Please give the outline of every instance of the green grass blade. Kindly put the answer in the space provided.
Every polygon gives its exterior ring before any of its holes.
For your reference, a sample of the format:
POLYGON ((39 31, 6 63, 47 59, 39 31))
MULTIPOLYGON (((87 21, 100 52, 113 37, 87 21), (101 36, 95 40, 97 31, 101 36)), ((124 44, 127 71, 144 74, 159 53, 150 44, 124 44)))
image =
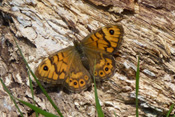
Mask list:
POLYGON ((8 94, 15 105, 20 114, 21 117, 23 117, 23 115, 18 106, 13 96, 8 89, 1 78, 0 77, 1 84, 2 84, 4 89, 8 94))
POLYGON ((94 80, 94 85, 95 95, 96 107, 98 115, 98 117, 104 117, 104 114, 101 108, 98 97, 96 85, 95 81, 95 77, 94 80))
MULTIPOLYGON (((34 105, 36 105, 34 98, 34 94, 32 81, 30 75, 29 71, 27 71, 29 78, 29 83, 32 95, 32 100, 33 98, 34 105)), ((38 117, 38 113, 36 111, 36 117, 38 117)))
POLYGON ((45 111, 36 106, 29 103, 21 100, 19 98, 18 101, 19 101, 23 104, 34 110, 34 111, 43 115, 46 117, 59 117, 51 113, 45 111))
POLYGON ((28 73, 29 79, 29 83, 32 95, 33 100, 35 103, 34 98, 34 94, 32 81, 30 75, 29 71, 26 73, 28 73))
MULTIPOLYGON (((174 104, 173 103, 170 107, 170 108, 166 116, 167 117, 169 117, 171 112, 172 112, 173 108, 174 108, 174 104)), ((175 115, 173 116, 174 117, 175 115)))
POLYGON ((139 115, 138 108, 138 99, 139 85, 139 72, 140 74, 139 67, 139 55, 138 58, 137 68, 136 77, 136 117, 140 116, 139 115))
POLYGON ((25 63, 31 74, 34 78, 36 82, 41 89, 44 94, 50 102, 60 116, 63 117, 63 116, 59 109, 58 108, 51 99, 49 95, 47 94, 46 90, 42 87, 41 83, 40 83, 31 69, 28 64, 23 55, 21 50, 18 45, 15 39, 14 40, 15 42, 20 53, 20 54, 22 57, 25 63))
MULTIPOLYGON (((94 81, 94 85, 95 95, 96 109, 97 109, 98 117, 104 117, 104 114, 101 108, 98 97, 96 85, 95 77, 93 76, 94 81)), ((95 66, 94 65, 94 70, 95 70, 95 66)), ((96 61, 95 62, 96 64, 96 61)), ((95 72, 95 71, 94 71, 94 72, 95 72)))
POLYGON ((115 117, 118 117, 116 113, 114 112, 115 117))

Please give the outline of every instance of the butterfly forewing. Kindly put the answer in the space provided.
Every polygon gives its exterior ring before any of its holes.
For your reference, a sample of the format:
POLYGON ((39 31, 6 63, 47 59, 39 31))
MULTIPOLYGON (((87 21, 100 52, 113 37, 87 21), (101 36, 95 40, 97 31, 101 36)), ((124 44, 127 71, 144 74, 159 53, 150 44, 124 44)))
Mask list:
POLYGON ((123 34, 123 30, 122 26, 118 25, 113 25, 111 26, 106 26, 102 28, 97 30, 93 33, 89 35, 84 39, 82 41, 82 46, 83 44, 84 48, 87 48, 95 51, 106 53, 113 53, 111 54, 115 53, 121 42, 123 34))
POLYGON ((71 57, 71 53, 73 49, 73 47, 68 47, 68 48, 61 50, 50 56, 41 62, 36 71, 35 74, 38 78, 40 80, 44 82, 55 84, 62 84, 66 77, 67 71, 68 71, 70 66, 68 65, 70 64, 72 60, 71 57))

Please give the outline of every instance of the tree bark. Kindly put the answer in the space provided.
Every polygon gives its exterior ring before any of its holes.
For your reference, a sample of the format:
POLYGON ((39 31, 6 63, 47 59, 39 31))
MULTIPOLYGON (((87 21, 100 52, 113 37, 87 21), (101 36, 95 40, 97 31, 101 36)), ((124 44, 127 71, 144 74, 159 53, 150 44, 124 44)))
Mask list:
MULTIPOLYGON (((71 45, 74 39, 82 39, 93 31, 105 25, 118 23, 122 24, 124 31, 123 41, 119 49, 118 55, 116 58, 117 70, 114 76, 108 81, 97 84, 99 98, 105 117, 115 117, 114 111, 119 116, 135 116, 135 82, 137 63, 137 57, 140 57, 139 111, 140 116, 165 116, 169 109, 171 104, 175 103, 175 2, 172 0, 142 0, 138 1, 130 0, 112 0, 108 1, 104 0, 89 0, 85 1, 79 0, 62 0, 58 1, 46 0, 31 0, 27 1, 21 0, 5 0, 1 2, 0 10, 1 12, 0 17, 0 76, 8 88, 14 96, 26 101, 32 103, 32 98, 29 85, 29 80, 26 67, 17 49, 14 39, 16 39, 25 57, 33 71, 34 71, 42 59, 57 51, 70 45, 71 45)), ((86 91, 76 94, 67 93, 63 90, 59 89, 56 91, 48 88, 47 91, 65 117, 74 116, 93 117, 98 116, 95 107, 94 89, 92 88, 86 91)), ((0 86, 0 115, 4 116, 20 115, 13 103, 1 85, 0 86)), ((49 112, 56 114, 56 112, 43 94, 39 90, 34 80, 34 84, 35 98, 37 105, 49 112)), ((18 104, 24 115, 29 116, 33 114, 33 111, 26 106, 18 104)), ((174 110, 171 114, 175 113, 175 108, 174 110)))

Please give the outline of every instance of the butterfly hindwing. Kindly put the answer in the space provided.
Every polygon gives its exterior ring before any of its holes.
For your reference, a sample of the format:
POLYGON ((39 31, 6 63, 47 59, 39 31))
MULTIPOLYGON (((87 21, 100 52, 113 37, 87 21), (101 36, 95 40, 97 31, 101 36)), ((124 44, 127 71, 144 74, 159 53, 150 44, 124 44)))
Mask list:
POLYGON ((114 57, 111 55, 104 53, 97 52, 91 51, 87 50, 89 51, 86 51, 88 59, 89 59, 90 70, 88 71, 90 72, 92 76, 94 76, 97 81, 106 80, 110 78, 110 77, 114 75, 115 69, 116 68, 115 63, 114 57))
POLYGON ((66 78, 63 84, 66 88, 72 92, 82 92, 80 91, 84 90, 91 85, 91 76, 89 72, 83 65, 81 61, 80 55, 76 52, 73 55, 73 57, 72 64, 70 64, 70 68, 67 75, 66 74, 66 78))
POLYGON ((115 61, 113 57, 113 56, 101 53, 99 55, 99 59, 96 59, 96 63, 94 63, 94 68, 91 68, 92 71, 94 71, 93 74, 95 77, 95 79, 99 81, 100 80, 106 80, 110 78, 110 77, 114 75, 116 66, 115 65, 115 61))

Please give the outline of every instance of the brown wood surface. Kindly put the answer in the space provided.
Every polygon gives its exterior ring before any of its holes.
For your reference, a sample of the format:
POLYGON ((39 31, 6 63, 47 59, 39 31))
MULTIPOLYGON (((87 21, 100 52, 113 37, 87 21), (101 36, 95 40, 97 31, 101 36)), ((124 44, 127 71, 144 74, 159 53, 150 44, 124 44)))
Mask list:
MULTIPOLYGON (((42 59, 55 52, 72 44, 73 39, 78 39, 80 40, 93 31, 105 25, 119 23, 124 27, 124 35, 122 44, 120 47, 118 56, 116 57, 117 69, 116 73, 110 80, 98 85, 98 93, 101 105, 105 115, 105 117, 114 117, 114 111, 119 117, 135 116, 135 79, 137 60, 138 54, 140 57, 140 67, 139 110, 140 116, 165 116, 172 103, 175 103, 175 4, 174 0, 103 0, 46 0, 2 0, 0 6, 0 63, 0 76, 8 88, 14 96, 26 101, 32 103, 32 98, 29 86, 29 82, 26 68, 24 63, 15 44, 14 39, 16 39, 24 55, 33 71, 35 71, 35 69, 42 59)), ((98 115, 95 108, 94 89, 92 88, 77 94, 67 93, 61 89, 46 88, 49 94, 61 111, 65 117, 94 117, 98 115)), ((4 90, 0 83, 0 115, 4 117, 11 116, 17 116, 19 113, 8 95, 4 90)), ((35 100, 39 107, 49 112, 56 114, 56 112, 46 98, 41 92, 34 81, 35 100)), ((34 112, 27 107, 18 103, 19 106, 25 116, 31 116, 34 112)), ((172 113, 173 114, 175 112, 175 108, 172 113)))

